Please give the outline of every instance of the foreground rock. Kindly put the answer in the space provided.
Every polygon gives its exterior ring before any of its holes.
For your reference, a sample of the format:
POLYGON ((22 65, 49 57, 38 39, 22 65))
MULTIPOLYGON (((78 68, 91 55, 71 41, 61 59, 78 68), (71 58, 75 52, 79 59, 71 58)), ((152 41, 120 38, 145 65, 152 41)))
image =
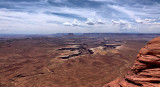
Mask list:
POLYGON ((137 56, 137 59, 134 64, 130 71, 129 70, 128 74, 123 77, 117 79, 103 86, 104 87, 160 87, 160 37, 158 37, 152 40, 143 48, 142 48, 137 56))

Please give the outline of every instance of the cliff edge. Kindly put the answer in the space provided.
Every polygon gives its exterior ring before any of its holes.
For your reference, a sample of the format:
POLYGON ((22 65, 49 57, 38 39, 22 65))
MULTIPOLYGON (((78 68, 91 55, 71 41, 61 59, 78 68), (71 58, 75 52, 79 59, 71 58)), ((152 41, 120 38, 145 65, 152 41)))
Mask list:
POLYGON ((104 87, 160 87, 160 37, 156 37, 158 38, 155 38, 149 42, 148 43, 144 48, 142 48, 137 56, 137 59, 134 64, 131 68, 131 70, 123 77, 117 79, 103 86, 104 87))

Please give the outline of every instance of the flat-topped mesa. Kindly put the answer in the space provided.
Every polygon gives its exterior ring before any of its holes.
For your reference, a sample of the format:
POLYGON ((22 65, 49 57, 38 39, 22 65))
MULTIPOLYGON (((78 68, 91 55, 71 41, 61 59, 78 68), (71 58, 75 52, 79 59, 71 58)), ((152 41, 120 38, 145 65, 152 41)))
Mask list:
POLYGON ((137 59, 129 72, 123 77, 117 79, 103 86, 104 87, 160 87, 160 37, 156 37, 158 38, 155 38, 149 42, 148 43, 144 48, 142 48, 137 56, 137 59))

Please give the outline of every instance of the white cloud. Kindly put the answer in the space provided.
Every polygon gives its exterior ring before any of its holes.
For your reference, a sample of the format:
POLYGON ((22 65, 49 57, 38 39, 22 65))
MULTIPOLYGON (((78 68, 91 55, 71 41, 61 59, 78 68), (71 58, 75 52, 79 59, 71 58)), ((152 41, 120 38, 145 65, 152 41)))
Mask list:
POLYGON ((72 23, 66 22, 64 22, 63 25, 66 26, 72 26, 72 23))
POLYGON ((134 20, 138 23, 142 23, 140 24, 145 23, 145 21, 140 19, 138 19, 134 20))
POLYGON ((146 22, 152 22, 156 20, 157 19, 145 19, 146 22))
POLYGON ((104 21, 100 19, 98 19, 97 22, 99 24, 105 24, 105 21, 104 21))
MULTIPOLYGON (((97 19, 88 19, 86 22, 82 23, 83 25, 81 26, 86 26, 84 24, 91 25, 101 24, 105 24, 105 21, 104 21, 100 19, 95 20, 97 19)), ((63 25, 66 26, 80 26, 81 24, 77 19, 74 19, 73 22, 64 22, 63 25)))
POLYGON ((153 22, 153 24, 155 24, 160 25, 160 22, 153 22))
MULTIPOLYGON (((65 21, 70 21, 70 19, 64 18, 58 16, 45 14, 46 13, 35 13, 21 12, 5 9, 0 9, 0 28, 3 29, 7 29, 7 31, 5 31, 5 33, 28 33, 28 34, 31 33, 48 33, 61 32, 62 28, 64 31, 64 28, 60 25, 62 24, 50 23, 46 22, 49 21, 57 21, 61 23, 63 23, 65 21)), ((4 32, 1 32, 0 33, 4 33, 4 32)))
POLYGON ((112 22, 114 25, 119 24, 119 21, 112 20, 112 22))
POLYGON ((85 23, 89 25, 102 24, 106 24, 104 23, 106 22, 101 19, 88 19, 85 23))
POLYGON ((63 25, 66 26, 80 26, 80 22, 76 19, 74 19, 73 22, 69 23, 71 22, 64 22, 63 25))
POLYGON ((136 22, 141 24, 145 24, 150 23, 155 21, 157 19, 143 19, 137 18, 139 19, 135 19, 136 22))
POLYGON ((88 19, 85 23, 89 25, 95 25, 95 21, 92 19, 88 19))
POLYGON ((113 25, 118 27, 120 31, 126 31, 126 32, 130 30, 133 30, 133 27, 131 23, 125 20, 117 20, 119 21, 112 20, 112 23, 113 25))
POLYGON ((80 22, 76 19, 74 19, 74 21, 72 23, 73 26, 80 26, 80 22))
POLYGON ((125 20, 117 20, 119 21, 112 20, 112 23, 115 25, 124 25, 129 24, 129 22, 125 20))

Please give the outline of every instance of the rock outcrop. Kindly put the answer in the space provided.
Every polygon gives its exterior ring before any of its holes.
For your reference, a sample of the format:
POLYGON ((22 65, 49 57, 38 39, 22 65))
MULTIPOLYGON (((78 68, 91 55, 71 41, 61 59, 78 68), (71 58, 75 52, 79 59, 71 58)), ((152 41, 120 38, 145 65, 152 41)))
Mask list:
POLYGON ((137 56, 137 59, 129 72, 123 77, 117 79, 103 86, 104 87, 160 87, 160 37, 156 37, 158 38, 155 38, 149 42, 148 43, 144 48, 142 48, 137 56))

